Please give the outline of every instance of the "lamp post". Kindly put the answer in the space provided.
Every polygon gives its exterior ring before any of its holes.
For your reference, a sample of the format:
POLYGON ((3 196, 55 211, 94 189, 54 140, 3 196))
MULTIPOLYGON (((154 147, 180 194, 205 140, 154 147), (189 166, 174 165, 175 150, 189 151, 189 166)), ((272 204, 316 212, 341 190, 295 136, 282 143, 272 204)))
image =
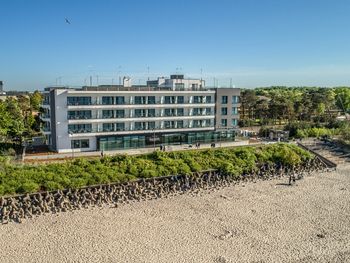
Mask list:
MULTIPOLYGON (((74 145, 73 140, 71 140, 71 145, 72 155, 72 159, 74 159, 74 148, 73 145, 74 147, 73 143, 74 145)), ((69 131, 69 135, 72 136, 73 134, 73 132, 71 131, 69 131)))

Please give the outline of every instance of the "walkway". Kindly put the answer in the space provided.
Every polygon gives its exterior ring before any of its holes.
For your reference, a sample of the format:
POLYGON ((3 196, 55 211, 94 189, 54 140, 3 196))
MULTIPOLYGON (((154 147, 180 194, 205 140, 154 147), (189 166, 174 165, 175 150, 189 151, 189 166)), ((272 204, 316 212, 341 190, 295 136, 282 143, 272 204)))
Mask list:
MULTIPOLYGON (((101 156, 101 151, 94 151, 92 152, 78 152, 60 153, 38 154, 37 155, 33 154, 25 156, 25 161, 45 161, 54 160, 67 159, 81 157, 94 157, 101 156)), ((140 148, 138 149, 117 150, 113 151, 105 151, 103 155, 111 155, 122 154, 133 155, 150 153, 154 151, 154 148, 140 148)), ((216 148, 225 147, 232 147, 250 145, 256 145, 261 143, 252 143, 247 140, 243 140, 241 141, 216 143, 216 148)), ((182 145, 176 145, 166 146, 166 151, 192 150, 196 149, 194 144, 191 149, 187 143, 182 145)), ((207 149, 211 148, 211 144, 201 144, 200 149, 207 149)), ((156 147, 156 150, 159 150, 159 147, 156 147)))

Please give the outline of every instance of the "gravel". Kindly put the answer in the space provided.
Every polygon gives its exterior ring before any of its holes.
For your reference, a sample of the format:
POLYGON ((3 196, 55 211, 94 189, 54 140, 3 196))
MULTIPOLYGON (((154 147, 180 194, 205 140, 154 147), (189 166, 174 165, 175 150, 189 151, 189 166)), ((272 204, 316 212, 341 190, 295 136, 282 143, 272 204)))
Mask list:
POLYGON ((0 262, 180 262, 215 262, 219 263, 234 262, 350 262, 350 165, 343 165, 335 172, 312 175, 301 180, 294 186, 287 186, 287 179, 242 184, 213 191, 208 191, 149 201, 126 204, 115 208, 108 207, 87 209, 54 215, 50 214, 25 221, 21 224, 12 223, 0 226, 0 262))

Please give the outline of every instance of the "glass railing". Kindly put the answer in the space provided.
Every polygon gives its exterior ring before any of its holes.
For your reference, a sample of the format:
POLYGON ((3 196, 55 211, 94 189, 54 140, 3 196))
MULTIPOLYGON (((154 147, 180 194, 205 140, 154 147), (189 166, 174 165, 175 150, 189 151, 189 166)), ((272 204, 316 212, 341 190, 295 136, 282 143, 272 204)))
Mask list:
POLYGON ((78 134, 95 133, 104 133, 113 132, 132 131, 147 131, 158 130, 177 129, 185 129, 202 128, 215 127, 212 125, 192 126, 184 125, 180 125, 182 126, 166 126, 162 127, 156 126, 158 127, 154 127, 142 128, 144 127, 136 128, 137 127, 131 128, 117 128, 105 129, 101 128, 97 129, 93 129, 89 130, 90 129, 74 130, 69 130, 68 133, 78 134))

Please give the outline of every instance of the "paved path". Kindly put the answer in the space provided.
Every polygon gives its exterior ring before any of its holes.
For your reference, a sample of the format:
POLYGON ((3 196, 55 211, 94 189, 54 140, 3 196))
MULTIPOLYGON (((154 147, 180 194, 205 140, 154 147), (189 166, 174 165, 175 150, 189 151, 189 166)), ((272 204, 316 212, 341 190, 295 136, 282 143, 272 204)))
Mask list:
MULTIPOLYGON (((92 157, 101 156, 101 151, 95 151, 93 152, 78 152, 60 153, 40 154, 36 155, 30 154, 32 155, 26 155, 25 161, 32 160, 39 160, 43 161, 46 160, 71 158, 82 157, 92 157)), ((150 153, 154 151, 154 148, 142 148, 138 149, 129 149, 125 150, 107 151, 104 152, 104 155, 108 155, 123 154, 132 155, 150 153)), ((248 145, 255 145, 249 143, 248 139, 243 141, 228 142, 216 143, 216 147, 230 147, 248 145)), ((166 147, 166 151, 170 151, 187 150, 195 149, 194 144, 191 149, 187 143, 183 145, 174 145, 166 147)), ((204 149, 211 148, 211 144, 201 144, 200 149, 204 149)), ((159 150, 158 146, 156 149, 159 150)))

